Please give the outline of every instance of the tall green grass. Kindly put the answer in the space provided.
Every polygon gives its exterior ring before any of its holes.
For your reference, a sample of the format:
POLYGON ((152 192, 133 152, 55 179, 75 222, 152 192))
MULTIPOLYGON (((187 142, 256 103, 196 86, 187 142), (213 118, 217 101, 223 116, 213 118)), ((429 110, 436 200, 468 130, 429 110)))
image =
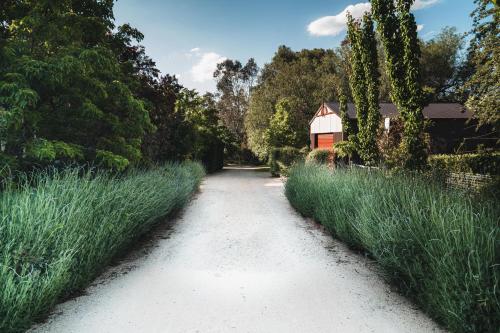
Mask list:
POLYGON ((119 177, 107 173, 81 174, 81 170, 76 170, 37 175, 20 187, 8 188, 0 195, 0 332, 19 332, 27 328, 36 320, 44 316, 57 301, 68 294, 86 286, 111 260, 139 236, 147 231, 161 218, 182 207, 197 188, 204 174, 203 168, 196 163, 170 164, 145 171, 135 170, 119 177))
POLYGON ((409 176, 390 176, 378 171, 354 170, 341 170, 331 171, 324 167, 312 165, 294 167, 286 184, 286 195, 293 206, 304 215, 316 219, 335 235, 353 247, 366 250, 379 262, 393 282, 397 283, 403 292, 414 299, 423 309, 453 332, 486 332, 497 333, 500 326, 500 292, 499 288, 500 268, 499 256, 500 244, 499 216, 500 210, 498 202, 482 198, 476 198, 457 192, 445 191, 430 180, 409 176))

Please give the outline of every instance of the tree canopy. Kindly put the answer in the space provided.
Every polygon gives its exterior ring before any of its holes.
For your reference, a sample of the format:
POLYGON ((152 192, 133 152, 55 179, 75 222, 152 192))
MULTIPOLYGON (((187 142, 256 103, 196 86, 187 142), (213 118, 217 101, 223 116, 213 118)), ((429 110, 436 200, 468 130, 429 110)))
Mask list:
MULTIPOLYGON (((182 109, 176 110, 175 104, 186 93, 175 77, 167 75, 160 77, 159 71, 140 43, 144 37, 141 32, 127 24, 116 27, 113 14, 113 0, 38 0, 6 0, 0 5, 0 170, 7 166, 12 169, 28 170, 34 167, 74 163, 95 165, 120 170, 133 165, 198 156, 187 138, 193 135, 193 131, 200 130, 182 109)), ((208 127, 219 127, 219 119, 208 117, 205 121, 208 127)), ((213 132, 214 137, 220 132, 213 132)))
POLYGON ((298 139, 297 146, 302 147, 308 145, 308 122, 323 102, 332 100, 336 97, 335 85, 340 59, 333 50, 314 49, 295 52, 285 46, 280 46, 270 63, 264 66, 259 76, 257 86, 253 89, 250 101, 249 110, 245 119, 245 127, 248 138, 248 146, 257 156, 263 160, 267 159, 270 147, 266 137, 266 133, 272 118, 276 111, 276 104, 282 99, 289 99, 295 119, 294 124, 298 139))
POLYGON ((466 106, 472 110, 481 125, 487 124, 492 126, 498 134, 500 130, 500 45, 500 10, 499 5, 496 1, 486 0, 475 0, 476 8, 472 15, 474 24, 472 33, 473 37, 469 51, 469 57, 473 70, 473 74, 467 82, 465 86, 468 96, 466 106))

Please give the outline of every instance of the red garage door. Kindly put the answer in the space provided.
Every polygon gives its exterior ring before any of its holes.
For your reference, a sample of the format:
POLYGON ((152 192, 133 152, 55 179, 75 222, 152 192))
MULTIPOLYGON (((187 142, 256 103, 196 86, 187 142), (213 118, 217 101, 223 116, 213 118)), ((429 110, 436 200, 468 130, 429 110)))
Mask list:
POLYGON ((317 141, 317 148, 324 149, 332 149, 332 148, 334 141, 334 135, 331 133, 327 134, 318 134, 317 141))

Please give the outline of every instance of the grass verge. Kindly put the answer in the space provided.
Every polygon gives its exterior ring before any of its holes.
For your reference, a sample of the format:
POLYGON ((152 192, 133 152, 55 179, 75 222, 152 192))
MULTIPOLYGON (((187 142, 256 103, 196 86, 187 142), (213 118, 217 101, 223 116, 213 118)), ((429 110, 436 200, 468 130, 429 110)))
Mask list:
POLYGON ((499 254, 500 250, 499 205, 492 200, 473 198, 459 192, 445 191, 430 181, 418 177, 404 176, 388 176, 379 171, 353 170, 340 170, 332 171, 318 165, 299 165, 292 169, 285 188, 287 198, 296 209, 305 216, 314 218, 336 236, 353 247, 367 251, 381 264, 390 279, 399 286, 403 293, 415 300, 425 311, 453 332, 486 332, 497 333, 500 326, 500 309, 499 286, 500 271, 499 254))
POLYGON ((63 297, 86 286, 117 255, 162 218, 181 208, 198 187, 204 174, 203 168, 197 163, 170 164, 145 171, 135 170, 119 177, 106 173, 80 175, 82 170, 74 170, 38 175, 18 187, 8 188, 0 194, 0 332, 20 332, 29 327, 34 321, 44 317, 55 303, 63 297))

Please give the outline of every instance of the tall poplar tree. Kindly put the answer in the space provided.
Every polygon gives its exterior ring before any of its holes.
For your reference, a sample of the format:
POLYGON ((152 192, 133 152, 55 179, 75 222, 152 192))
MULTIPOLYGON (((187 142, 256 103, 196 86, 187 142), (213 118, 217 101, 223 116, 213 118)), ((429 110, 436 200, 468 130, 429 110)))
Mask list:
POLYGON ((360 156, 366 164, 371 165, 376 164, 379 156, 377 144, 378 131, 380 122, 379 101, 379 78, 377 52, 377 48, 372 18, 369 14, 365 14, 361 23, 354 20, 352 16, 348 13, 348 36, 351 47, 351 70, 350 80, 353 97, 356 108, 358 124, 358 151, 360 156))
POLYGON ((344 88, 341 83, 337 90, 338 90, 339 110, 340 115, 342 124, 342 131, 346 137, 344 139, 350 138, 348 137, 354 133, 352 126, 352 125, 348 116, 348 102, 347 95, 344 88))
POLYGON ((403 158, 402 165, 407 168, 422 168, 426 163, 426 156, 425 145, 423 137, 424 121, 422 110, 424 105, 423 93, 420 84, 420 68, 419 64, 420 50, 417 35, 417 26, 413 14, 409 11, 414 0, 372 0, 372 12, 377 24, 386 55, 386 66, 391 84, 391 98, 396 105, 403 121, 403 136, 400 148, 403 158))
POLYGON ((377 162, 379 158, 379 153, 377 145, 377 139, 379 131, 381 117, 379 103, 379 79, 377 45, 374 30, 374 26, 372 18, 370 14, 366 13, 363 17, 363 23, 361 27, 361 48, 362 52, 361 56, 365 75, 366 89, 367 114, 364 126, 360 128, 360 142, 363 146, 363 157, 369 164, 373 164, 377 162))
MULTIPOLYGON (((358 132, 365 127, 368 112, 367 97, 366 93, 367 89, 367 85, 363 63, 362 54, 362 36, 360 23, 354 19, 349 12, 347 15, 347 26, 348 28, 347 35, 350 47, 350 65, 349 82, 351 89, 352 96, 356 109, 358 132)), ((360 156, 363 158, 362 148, 360 144, 360 156)), ((363 137, 358 134, 358 139, 363 137)))

